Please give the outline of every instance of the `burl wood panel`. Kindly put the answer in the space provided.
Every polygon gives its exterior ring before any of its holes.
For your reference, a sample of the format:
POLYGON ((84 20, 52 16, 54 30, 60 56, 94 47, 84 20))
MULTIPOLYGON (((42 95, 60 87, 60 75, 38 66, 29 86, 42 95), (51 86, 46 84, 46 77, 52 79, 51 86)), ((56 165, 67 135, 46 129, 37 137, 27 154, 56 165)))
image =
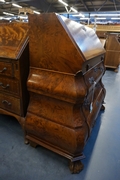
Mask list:
POLYGON ((25 23, 3 23, 5 24, 0 24, 0 57, 15 59, 19 58, 19 54, 20 55, 23 48, 24 48, 23 44, 25 44, 25 39, 27 43, 28 31, 28 25, 25 23))
POLYGON ((52 71, 47 71, 47 70, 31 68, 30 70, 29 77, 27 82, 29 91, 31 91, 35 92, 39 94, 43 94, 52 97, 70 102, 83 101, 85 94, 86 96, 87 90, 87 89, 83 82, 84 82, 83 78, 82 77, 76 78, 73 75, 69 74, 64 74, 52 71), (76 87, 76 83, 77 81, 77 85, 76 87))
POLYGON ((61 20, 62 25, 64 21, 64 24, 65 22, 64 29, 66 25, 66 28, 67 26, 66 30, 69 35, 72 40, 73 38, 73 42, 76 43, 79 49, 78 49, 81 53, 82 55, 82 52, 85 57, 85 60, 88 60, 95 57, 96 55, 98 56, 100 54, 105 52, 105 51, 96 35, 92 29, 87 27, 88 26, 84 26, 74 21, 71 22, 71 20, 67 18, 66 18, 63 16, 58 16, 59 20, 61 20))
POLYGON ((74 74, 80 70, 82 69, 82 65, 85 61, 87 58, 87 60, 96 55, 98 55, 105 52, 99 40, 96 36, 92 29, 86 27, 86 30, 84 30, 83 26, 73 21, 66 20, 61 16, 54 16, 53 14, 49 14, 49 19, 48 18, 48 14, 41 14, 41 16, 29 16, 30 26, 30 33, 29 35, 32 40, 30 44, 30 49, 32 49, 32 51, 30 51, 30 63, 32 67, 39 67, 45 69, 53 70, 66 73, 70 73, 74 74), (37 38, 33 37, 35 36, 35 31, 36 33, 37 38), (81 36, 78 36, 80 32, 81 36), (52 21, 48 20, 52 19, 52 21))

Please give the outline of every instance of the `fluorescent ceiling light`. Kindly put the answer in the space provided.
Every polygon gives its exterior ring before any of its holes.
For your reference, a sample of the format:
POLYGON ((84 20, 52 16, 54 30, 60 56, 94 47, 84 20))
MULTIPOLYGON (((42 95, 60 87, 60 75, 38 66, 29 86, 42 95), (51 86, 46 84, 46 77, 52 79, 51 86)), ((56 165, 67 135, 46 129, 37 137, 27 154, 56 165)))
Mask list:
POLYGON ((87 18, 83 17, 84 18, 80 18, 80 20, 89 20, 91 18, 87 18))
POLYGON ((95 19, 100 19, 103 20, 107 18, 102 18, 99 17, 95 19))
POLYGON ((58 0, 59 2, 66 6, 67 6, 69 5, 61 0, 58 0))
POLYGON ((5 18, 4 16, 3 20, 9 20, 10 22, 11 18, 12 17, 7 17, 5 18))
POLYGON ((14 16, 15 15, 10 13, 4 12, 2 13, 6 15, 14 16))
POLYGON ((21 19, 28 19, 28 16, 27 15, 23 16, 25 15, 22 15, 17 16, 21 19))
POLYGON ((0 2, 5 2, 5 0, 0 0, 0 2))
POLYGON ((114 18, 110 18, 113 20, 120 20, 120 17, 116 18, 118 17, 114 18))
POLYGON ((40 12, 36 11, 32 11, 36 14, 40 14, 40 12))
POLYGON ((120 16, 120 14, 90 14, 90 16, 97 16, 95 17, 100 16, 120 16))
POLYGON ((12 3, 13 6, 20 8, 21 8, 23 7, 17 4, 12 3))
POLYGON ((79 12, 77 10, 72 7, 70 9, 75 12, 79 12))
POLYGON ((82 16, 80 17, 85 17, 83 14, 79 13, 80 14, 75 14, 71 16, 77 16, 75 17, 79 16, 78 17, 82 16))

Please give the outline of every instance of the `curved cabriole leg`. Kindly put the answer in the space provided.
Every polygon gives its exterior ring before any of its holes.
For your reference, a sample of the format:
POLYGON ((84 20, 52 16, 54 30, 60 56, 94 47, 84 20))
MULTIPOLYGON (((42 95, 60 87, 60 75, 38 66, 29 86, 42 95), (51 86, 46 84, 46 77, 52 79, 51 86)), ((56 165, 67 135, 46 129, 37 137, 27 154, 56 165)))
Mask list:
POLYGON ((103 105, 102 105, 100 110, 104 111, 105 110, 105 106, 103 105))
POLYGON ((80 160, 72 162, 70 160, 69 164, 69 168, 72 174, 76 174, 82 171, 84 167, 84 166, 81 162, 80 160))

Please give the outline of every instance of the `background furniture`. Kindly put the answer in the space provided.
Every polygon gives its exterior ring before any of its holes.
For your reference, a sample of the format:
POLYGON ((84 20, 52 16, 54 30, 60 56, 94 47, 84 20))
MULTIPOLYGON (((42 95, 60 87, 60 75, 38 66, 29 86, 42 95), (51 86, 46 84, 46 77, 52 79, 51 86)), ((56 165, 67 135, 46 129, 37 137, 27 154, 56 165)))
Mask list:
POLYGON ((16 23, 6 23, 0 24, 0 113, 8 115, 13 116, 17 119, 22 126, 23 128, 24 124, 24 117, 25 117, 28 104, 29 100, 29 96, 26 83, 29 71, 29 56, 28 35, 28 25, 25 23, 20 23, 14 22, 16 23))
POLYGON ((120 61, 120 33, 109 33, 106 41, 106 49, 105 62, 105 66, 109 68, 112 68, 116 71, 114 72, 118 72, 118 69, 120 61))
MULTIPOLYGON (((118 25, 97 25, 96 29, 96 33, 100 39, 105 39, 105 43, 104 46, 106 50, 105 61, 104 63, 106 68, 110 68, 114 69, 115 72, 118 72, 118 68, 120 63, 120 26, 118 25)), ((91 28, 93 27, 91 26, 90 26, 91 28)))

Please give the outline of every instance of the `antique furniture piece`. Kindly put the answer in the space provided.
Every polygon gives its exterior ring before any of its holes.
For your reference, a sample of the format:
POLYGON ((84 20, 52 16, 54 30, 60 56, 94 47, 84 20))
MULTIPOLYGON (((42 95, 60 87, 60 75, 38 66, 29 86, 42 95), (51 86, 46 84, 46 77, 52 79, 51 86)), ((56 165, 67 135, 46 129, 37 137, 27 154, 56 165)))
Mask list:
POLYGON ((103 41, 103 37, 105 40, 105 44, 104 46, 106 50, 105 60, 104 63, 105 61, 105 66, 106 68, 110 68, 114 69, 115 72, 118 72, 118 68, 120 63, 120 26, 118 25, 97 25, 97 27, 96 32, 99 38, 103 41))
POLYGON ((29 100, 29 96, 26 83, 29 71, 29 56, 28 35, 28 25, 25 23, 19 23, 15 22, 17 23, 6 23, 0 24, 0 113, 3 114, 13 116, 17 119, 22 126, 23 128, 24 122, 24 117, 25 117, 28 104, 29 100))
POLYGON ((105 47, 106 47, 105 64, 105 65, 107 68, 111 68, 114 69, 115 72, 118 72, 118 69, 120 61, 120 33, 109 33, 107 37, 106 43, 105 47))
POLYGON ((83 149, 90 135, 93 126, 104 101, 105 93, 105 89, 101 80, 105 70, 103 60, 105 51, 99 39, 92 29, 79 24, 62 16, 52 13, 48 14, 34 15, 29 15, 29 24, 30 28, 29 35, 30 66, 30 71, 27 83, 27 85, 30 95, 30 100, 27 112, 25 124, 26 138, 32 146, 41 145, 69 159, 70 163, 69 167, 72 173, 78 173, 84 168, 80 160, 83 158, 83 149))

